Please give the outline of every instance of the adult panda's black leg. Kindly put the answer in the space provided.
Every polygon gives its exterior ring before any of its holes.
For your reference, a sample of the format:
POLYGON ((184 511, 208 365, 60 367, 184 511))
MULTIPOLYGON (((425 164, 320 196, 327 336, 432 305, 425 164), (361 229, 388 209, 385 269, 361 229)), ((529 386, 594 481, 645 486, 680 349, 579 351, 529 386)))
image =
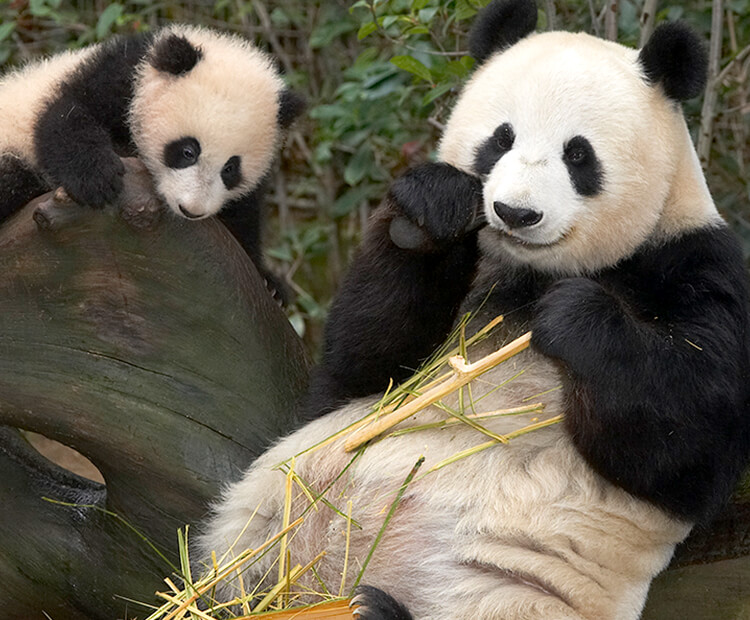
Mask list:
POLYGON ((480 180, 446 164, 424 164, 408 172, 394 183, 384 204, 375 212, 358 252, 333 303, 326 326, 324 349, 321 363, 313 375, 308 399, 302 409, 303 417, 311 418, 331 410, 348 400, 386 389, 390 378, 399 381, 409 376, 448 334, 454 322, 457 311, 471 284, 478 255, 476 232, 469 232, 481 201, 482 189, 480 180))
POLYGON ((0 222, 2 222, 32 199, 40 195, 49 189, 42 179, 38 176, 32 167, 18 157, 6 154, 0 157, 0 222))
POLYGON ((350 606, 353 610, 353 615, 364 620, 412 620, 412 616, 408 609, 388 594, 377 588, 370 586, 360 586, 355 590, 355 595, 351 601, 350 606))

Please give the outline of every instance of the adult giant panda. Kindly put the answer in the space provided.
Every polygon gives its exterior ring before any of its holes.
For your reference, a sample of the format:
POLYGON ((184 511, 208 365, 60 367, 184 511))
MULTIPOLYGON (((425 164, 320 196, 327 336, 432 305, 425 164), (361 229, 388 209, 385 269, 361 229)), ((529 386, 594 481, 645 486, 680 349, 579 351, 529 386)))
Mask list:
POLYGON ((121 190, 124 170, 120 155, 138 155, 152 174, 155 188, 172 211, 185 218, 201 219, 218 213, 266 277, 260 246, 262 184, 277 153, 283 129, 289 126, 304 106, 301 99, 284 85, 271 57, 241 38, 198 27, 171 25, 151 34, 124 37, 26 65, 0 79, 0 222, 31 199, 53 187, 62 186, 75 201, 98 208, 115 199, 121 190))
MULTIPOLYGON (((471 49, 480 66, 461 94, 440 142, 439 163, 422 165, 398 180, 373 220, 329 318, 324 357, 311 393, 312 411, 387 387, 389 378, 407 375, 445 337, 461 306, 488 318, 504 312, 503 333, 469 354, 471 360, 531 327, 532 347, 475 381, 472 396, 484 412, 508 408, 547 390, 545 414, 506 416, 485 423, 491 432, 507 434, 528 424, 532 415, 544 420, 563 412, 564 423, 540 429, 417 478, 408 485, 363 575, 368 585, 354 599, 360 617, 371 619, 638 619, 652 578, 668 564, 675 548, 696 523, 708 519, 729 495, 750 453, 748 289, 740 248, 718 214, 705 183, 678 102, 698 94, 705 81, 706 60, 702 42, 682 23, 661 25, 640 52, 584 34, 557 32, 533 34, 537 12, 530 0, 496 0, 479 14, 471 36, 471 49), (477 233, 475 210, 482 210, 489 225, 477 233)), ((374 400, 358 399, 313 421, 269 450, 224 494, 202 541, 204 550, 255 547, 283 528, 284 473, 273 467, 295 455, 294 472, 318 492, 333 484, 328 494, 343 512, 350 497, 353 519, 348 548, 347 592, 385 519, 387 509, 420 454, 426 457, 425 469, 487 440, 464 424, 383 438, 353 460, 339 441, 303 454, 304 450, 366 415, 374 400)), ((309 511, 289 545, 292 561, 303 565, 325 549, 316 574, 337 587, 346 556, 345 519, 323 507, 309 511)), ((400 424, 402 428, 444 419, 445 413, 430 409, 400 424)), ((245 575, 245 585, 262 576, 276 554, 269 554, 245 575)), ((294 495, 292 517, 301 514, 310 499, 294 495)))

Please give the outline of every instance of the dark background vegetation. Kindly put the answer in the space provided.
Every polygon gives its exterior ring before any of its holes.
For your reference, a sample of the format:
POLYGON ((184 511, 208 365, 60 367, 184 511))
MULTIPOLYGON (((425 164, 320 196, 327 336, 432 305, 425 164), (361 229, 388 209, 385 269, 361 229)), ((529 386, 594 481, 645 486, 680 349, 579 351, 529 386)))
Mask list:
MULTIPOLYGON (((266 250, 275 268, 286 277, 297 296, 289 311, 290 320, 313 350, 319 340, 326 309, 369 214, 381 199, 390 180, 411 164, 434 156, 435 145, 460 85, 474 64, 466 54, 466 36, 471 16, 489 0, 223 0, 176 3, 141 0, 123 2, 40 0, 0 0, 0 64, 3 70, 37 56, 100 41, 114 34, 148 29, 173 20, 201 24, 243 34, 275 54, 290 84, 308 97, 311 108, 288 138, 268 199, 270 216, 266 237, 266 250)), ((692 0, 671 3, 648 0, 538 0, 541 28, 583 30, 638 47, 657 22, 684 18, 712 42, 712 69, 707 96, 684 106, 715 198, 722 213, 741 236, 750 254, 750 0, 692 0)))

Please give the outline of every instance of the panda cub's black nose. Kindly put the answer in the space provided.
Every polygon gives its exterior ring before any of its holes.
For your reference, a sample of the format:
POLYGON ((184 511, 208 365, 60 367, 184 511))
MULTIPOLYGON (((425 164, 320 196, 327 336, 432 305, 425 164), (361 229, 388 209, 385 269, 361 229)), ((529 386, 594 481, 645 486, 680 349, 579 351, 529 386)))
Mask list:
POLYGON ((498 201, 493 204, 496 213, 509 228, 516 228, 529 227, 539 222, 543 218, 543 213, 535 211, 531 209, 523 208, 515 208, 498 201))

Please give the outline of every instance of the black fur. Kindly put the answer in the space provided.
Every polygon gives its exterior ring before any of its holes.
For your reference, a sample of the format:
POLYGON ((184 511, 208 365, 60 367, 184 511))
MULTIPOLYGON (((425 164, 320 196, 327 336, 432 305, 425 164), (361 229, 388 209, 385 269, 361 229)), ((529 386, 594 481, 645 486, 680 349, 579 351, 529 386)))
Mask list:
POLYGON ((446 164, 425 164, 395 182, 385 204, 372 220, 358 253, 331 308, 326 329, 323 360, 312 379, 309 399, 303 408, 303 417, 311 418, 333 409, 347 400, 383 389, 392 377, 396 382, 408 377, 445 337, 450 330, 458 307, 468 292, 475 268, 477 255, 477 231, 464 232, 470 225, 481 196, 481 187, 478 180, 446 164), (397 247, 390 236, 390 225, 394 218, 406 218, 426 233, 429 242, 416 252, 397 247))
POLYGON ((241 157, 236 155, 229 158, 221 170, 221 178, 227 190, 230 190, 239 185, 242 180, 241 165, 241 157))
POLYGON ((151 49, 149 55, 149 63, 158 70, 177 76, 183 75, 191 71, 203 56, 202 50, 192 45, 184 36, 173 34, 158 40, 151 49))
MULTIPOLYGON (((119 156, 137 156, 127 122, 130 103, 132 99, 136 67, 147 55, 156 68, 177 75, 183 74, 200 59, 201 53, 183 37, 171 36, 163 39, 152 49, 153 35, 148 34, 114 39, 104 44, 75 70, 70 78, 62 83, 38 118, 34 132, 34 142, 40 170, 36 171, 13 156, 3 155, 0 161, 0 223, 37 195, 61 185, 75 201, 99 208, 115 200, 122 188, 124 169, 119 156)), ((287 297, 286 287, 266 269, 260 254, 260 196, 257 189, 229 205, 221 217, 243 246, 278 297, 287 297), (243 215, 238 212, 243 204, 248 204, 249 212, 243 215), (252 226, 253 230, 243 230, 243 226, 252 226)), ((183 168, 194 164, 200 156, 200 145, 196 139, 188 136, 165 146, 163 158, 166 165, 175 168, 183 168), (186 147, 192 148, 192 156, 186 156, 186 147)), ((303 109, 302 99, 286 89, 282 97, 284 111, 281 125, 287 124, 303 109)), ((221 177, 227 188, 235 187, 242 180, 239 162, 233 157, 228 160, 221 177)))
POLYGON ((477 149, 474 161, 474 170, 481 175, 488 175, 492 170, 501 157, 511 150, 515 140, 515 134, 512 126, 508 123, 503 123, 495 129, 492 136, 486 139, 477 149))
MULTIPOLYGON (((484 315, 506 314, 507 329, 518 334, 532 325, 532 346, 560 361, 566 372, 567 428, 579 450, 597 472, 624 489, 688 520, 706 520, 726 501, 750 453, 750 339, 748 283, 738 243, 725 227, 700 229, 661 246, 646 246, 623 263, 587 277, 555 279, 526 267, 511 266, 496 257, 486 259, 461 311, 474 310, 484 301, 484 315)), ((473 236, 462 238, 440 254, 408 253, 389 244, 384 223, 392 214, 388 206, 381 211, 336 300, 326 329, 326 346, 321 371, 332 407, 354 396, 385 389, 389 378, 401 379, 445 337, 456 315, 467 282, 473 272, 476 255, 473 236)), ((316 387, 324 384, 319 375, 316 387)))
POLYGON ((285 305, 291 300, 292 296, 288 286, 266 266, 262 251, 262 238, 264 215, 264 207, 263 198, 266 191, 267 181, 265 178, 253 191, 230 202, 219 212, 218 218, 234 236, 254 263, 258 272, 263 278, 270 293, 280 304, 285 305))
POLYGON ((584 137, 579 135, 570 139, 564 148, 563 160, 567 167, 572 184, 578 193, 585 196, 593 196, 602 191, 604 175, 601 164, 590 142, 584 137))
POLYGON ((350 606, 354 609, 357 618, 363 620, 412 620, 412 616, 408 609, 388 594, 377 588, 370 586, 359 586, 356 590, 350 606))
POLYGON ((163 161, 166 166, 175 169, 183 169, 194 165, 198 162, 201 152, 201 146, 198 140, 193 137, 183 137, 165 145, 163 155, 163 161))
POLYGON ((595 470, 630 493, 644 498, 682 517, 697 521, 711 516, 728 497, 748 456, 750 375, 747 278, 738 244, 726 228, 698 230, 664 246, 644 249, 628 261, 595 277, 564 279, 548 289, 539 301, 532 324, 534 346, 546 354, 561 361, 568 372, 566 425, 577 447, 595 470))
POLYGON ((495 0, 480 11, 474 22, 469 35, 469 51, 479 65, 496 52, 508 48, 534 31, 537 21, 537 9, 534 0, 495 0))
POLYGON ((289 128, 296 118, 300 116, 307 106, 306 100, 296 92, 289 89, 284 89, 280 95, 279 107, 277 115, 278 121, 281 127, 285 129, 289 128))
POLYGON ((151 37, 139 36, 116 39, 103 45, 96 53, 78 68, 71 79, 62 84, 59 94, 53 98, 37 122, 34 139, 39 163, 50 184, 54 186, 62 185, 74 200, 97 208, 114 200, 121 190, 124 169, 118 155, 134 155, 134 149, 126 122, 129 102, 133 93, 133 78, 135 67, 147 49, 151 37))
POLYGON ((708 68, 708 56, 705 42, 688 26, 680 21, 659 25, 640 52, 639 59, 648 80, 655 84, 661 84, 667 97, 677 101, 683 101, 697 96, 702 93, 706 85, 708 68))
POLYGON ((23 160, 11 155, 2 155, 0 159, 0 223, 14 213, 33 198, 40 195, 50 189, 38 175, 35 170, 26 164, 23 160))

